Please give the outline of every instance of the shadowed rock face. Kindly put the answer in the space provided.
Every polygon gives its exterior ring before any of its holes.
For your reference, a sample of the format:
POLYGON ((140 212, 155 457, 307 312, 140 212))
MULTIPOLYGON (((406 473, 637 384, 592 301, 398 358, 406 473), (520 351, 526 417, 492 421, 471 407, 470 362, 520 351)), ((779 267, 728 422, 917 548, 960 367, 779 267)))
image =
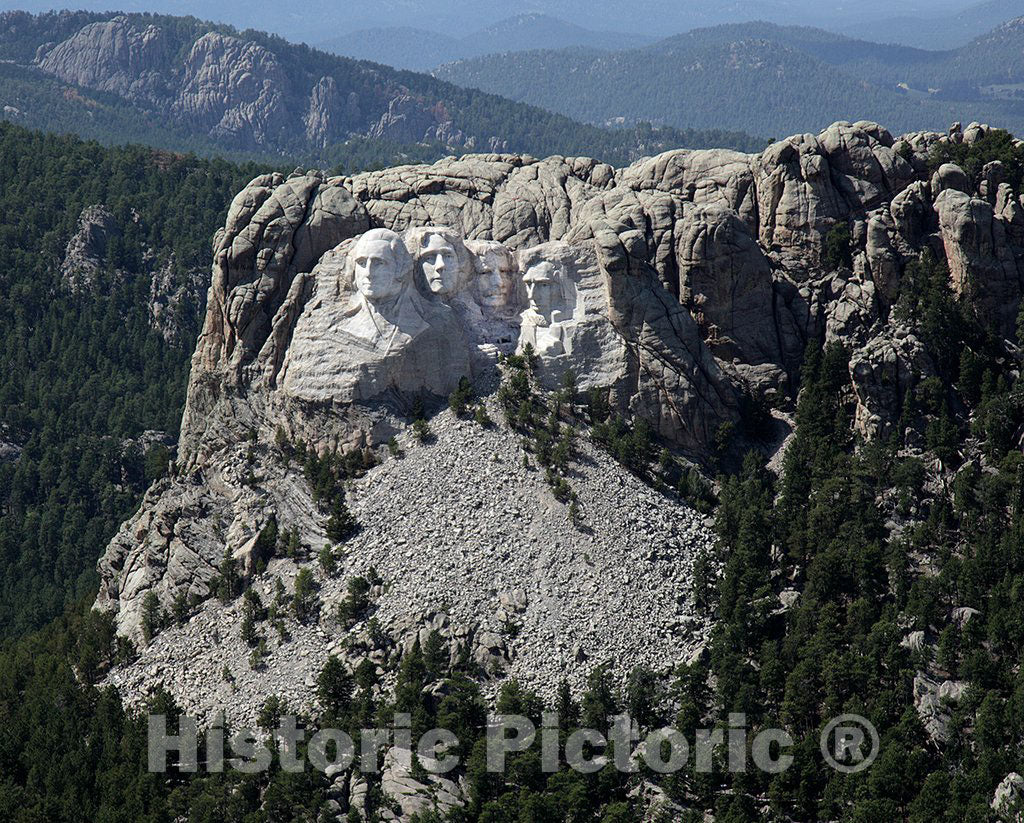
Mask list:
POLYGON ((322 539, 323 519, 308 507, 300 479, 269 467, 264 498, 247 488, 238 454, 253 431, 259 443, 272 443, 277 428, 322 450, 380 444, 404 428, 415 399, 442 401, 464 375, 472 379, 492 373, 496 355, 530 346, 539 354, 538 381, 551 388, 571 369, 581 390, 601 388, 619 413, 647 419, 666 443, 701 459, 723 423, 739 421, 743 395, 775 390, 791 397, 807 342, 841 340, 851 352, 850 390, 857 403, 855 426, 864 437, 885 436, 899 420, 904 399, 934 367, 924 346, 891 312, 905 265, 926 249, 947 256, 953 285, 1003 336, 1011 337, 1021 294, 1024 209, 994 167, 986 169, 975 192, 964 192, 964 171, 947 167, 932 181, 925 156, 935 142, 978 140, 985 126, 944 134, 911 134, 895 140, 876 123, 838 123, 820 134, 792 136, 753 156, 727 151, 673 151, 618 170, 592 159, 483 154, 344 177, 261 175, 237 195, 216 238, 206 321, 195 352, 179 448, 181 475, 152 489, 139 514, 123 527, 101 563, 101 605, 118 611, 121 630, 136 631, 142 596, 152 589, 168 604, 182 585, 202 597, 225 548, 251 543, 267 506, 283 511, 314 542, 322 539), (216 512, 216 528, 201 512, 216 512))

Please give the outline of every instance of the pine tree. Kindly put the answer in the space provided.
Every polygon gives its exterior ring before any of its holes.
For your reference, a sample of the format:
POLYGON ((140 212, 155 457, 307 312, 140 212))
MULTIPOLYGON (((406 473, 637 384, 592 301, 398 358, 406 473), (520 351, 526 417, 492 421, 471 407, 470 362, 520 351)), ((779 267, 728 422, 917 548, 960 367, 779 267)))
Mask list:
POLYGON ((582 727, 596 729, 606 735, 610 726, 610 718, 618 713, 618 706, 611 677, 610 667, 609 663, 602 663, 591 672, 587 679, 587 687, 581 703, 581 721, 582 727))
POLYGON ((162 626, 162 617, 160 603, 159 599, 155 592, 149 590, 143 599, 142 616, 142 630, 144 642, 148 645, 159 632, 162 626))
POLYGON ((317 698, 324 711, 325 717, 331 722, 337 722, 344 723, 348 717, 351 707, 355 686, 355 681, 345 668, 344 664, 332 654, 327 660, 317 679, 317 698))
POLYGON ((326 533, 329 540, 336 545, 344 543, 358 531, 358 523, 348 508, 343 494, 338 494, 332 503, 331 514, 326 527, 326 533))
POLYGON ((443 640, 437 630, 432 630, 428 635, 423 648, 424 665, 428 676, 431 681, 435 681, 443 677, 448 668, 448 653, 443 640))
POLYGON ((305 622, 313 617, 319 605, 318 588, 310 568, 302 568, 296 576, 292 605, 295 618, 300 622, 305 622))
POLYGON ((412 720, 413 738, 416 739, 432 726, 432 714, 429 696, 423 691, 427 683, 427 670, 418 636, 411 649, 403 655, 399 669, 394 692, 394 700, 396 711, 410 714, 412 720))

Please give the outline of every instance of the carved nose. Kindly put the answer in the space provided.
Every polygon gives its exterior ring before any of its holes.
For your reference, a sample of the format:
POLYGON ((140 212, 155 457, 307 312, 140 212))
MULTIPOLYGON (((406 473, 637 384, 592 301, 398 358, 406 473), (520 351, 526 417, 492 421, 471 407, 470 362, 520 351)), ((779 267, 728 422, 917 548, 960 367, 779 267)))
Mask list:
POLYGON ((445 270, 445 265, 443 256, 439 255, 435 260, 434 267, 436 271, 441 272, 445 270))

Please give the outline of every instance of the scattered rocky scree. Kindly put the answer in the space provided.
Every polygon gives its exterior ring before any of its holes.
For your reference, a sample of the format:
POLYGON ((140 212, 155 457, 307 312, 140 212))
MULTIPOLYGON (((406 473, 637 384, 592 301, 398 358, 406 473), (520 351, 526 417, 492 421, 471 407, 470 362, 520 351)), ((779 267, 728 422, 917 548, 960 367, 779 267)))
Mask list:
MULTIPOLYGON (((701 647, 706 627, 691 603, 690 569, 695 554, 710 548, 713 536, 706 517, 648 486, 588 443, 583 443, 572 478, 584 526, 574 526, 537 468, 525 468, 522 443, 502 427, 486 428, 445 411, 430 423, 435 439, 429 445, 403 435, 401 457, 390 457, 352 485, 347 499, 361 530, 338 548, 338 568, 329 576, 314 559, 327 540, 324 517, 305 518, 317 511, 307 484, 290 469, 274 446, 257 448, 255 489, 240 486, 228 466, 202 486, 206 497, 179 501, 182 507, 204 510, 220 551, 238 521, 227 526, 228 503, 261 525, 274 515, 282 530, 299 527, 306 559, 275 558, 251 584, 266 605, 274 601, 277 578, 291 594, 298 569, 314 568, 319 587, 319 618, 306 624, 287 620, 289 640, 282 642, 268 625, 269 651, 265 669, 250 669, 250 648, 241 637, 242 598, 228 606, 209 598, 186 624, 160 632, 132 666, 117 670, 110 678, 133 703, 162 683, 186 710, 204 716, 222 708, 231 722, 251 724, 268 694, 279 694, 297 709, 312 705, 313 681, 330 653, 355 663, 368 656, 389 680, 403 651, 434 629, 445 639, 453 664, 464 651, 489 675, 486 690, 491 696, 503 678, 512 677, 551 698, 563 677, 579 689, 594 666, 610 660, 620 672, 642 665, 661 670, 687 658, 701 647), (353 578, 372 576, 372 568, 382 579, 368 594, 373 607, 350 628, 338 622, 337 610, 353 578), (235 677, 231 685, 219 677, 226 666, 235 677), (281 489, 286 499, 268 497, 267 488, 281 489)), ((173 555, 176 564, 161 570, 152 554, 147 567, 121 569, 126 578, 151 576, 169 591, 201 586, 206 569, 173 555)))

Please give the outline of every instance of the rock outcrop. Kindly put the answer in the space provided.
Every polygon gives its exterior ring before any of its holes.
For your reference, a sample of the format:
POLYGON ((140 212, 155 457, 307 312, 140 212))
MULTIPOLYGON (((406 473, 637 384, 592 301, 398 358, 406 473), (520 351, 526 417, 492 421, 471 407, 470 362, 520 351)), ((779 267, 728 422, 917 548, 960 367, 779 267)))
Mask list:
POLYGON ((1022 217, 1020 204, 1006 197, 1004 211, 997 216, 991 203, 980 197, 974 197, 958 189, 946 188, 935 199, 934 208, 938 216, 940 233, 950 270, 952 286, 956 295, 969 297, 993 323, 999 333, 1011 338, 1015 328, 1017 308, 1021 292, 1020 247, 1016 250, 1007 235, 1018 226, 1022 217))
POLYGON ((290 91, 288 77, 273 53, 259 45, 221 34, 210 32, 196 40, 184 64, 182 82, 172 106, 173 113, 187 122, 204 129, 214 136, 231 136, 240 145, 260 146, 270 144, 292 123, 294 115, 287 102, 290 91))
POLYGON ((12 463, 17 462, 20 457, 22 450, 21 446, 12 441, 11 434, 5 425, 0 425, 0 462, 7 463, 12 463))
POLYGON ((150 276, 149 313, 151 325, 169 344, 182 347, 190 345, 192 341, 183 339, 184 329, 195 328, 201 320, 205 307, 206 292, 208 287, 208 274, 204 271, 196 268, 181 270, 176 264, 172 254, 163 264, 156 267, 150 276))
POLYGON ((966 692, 967 686, 965 682, 951 679, 943 680, 936 680, 920 672, 915 676, 913 684, 915 708, 928 736, 936 743, 943 744, 949 742, 954 709, 966 692))
POLYGON ((995 790, 991 804, 992 809, 999 819, 1008 823, 1016 823, 1024 811, 1024 778, 1016 772, 1011 772, 1000 783, 995 790))
POLYGON ((136 102, 152 102, 160 87, 163 73, 167 71, 171 56, 168 43, 163 31, 155 26, 136 27, 121 15, 109 21, 89 24, 63 42, 37 55, 37 61, 41 70, 62 80, 83 87, 116 94, 136 102))
POLYGON ((310 95, 309 106, 305 117, 306 137, 316 147, 323 148, 340 135, 344 134, 346 115, 345 107, 337 84, 333 77, 327 76, 321 78, 313 88, 310 95))
POLYGON ((105 292, 113 286, 141 276, 149 279, 149 298, 148 305, 150 325, 171 345, 181 347, 191 345, 194 330, 202 321, 208 284, 208 273, 199 269, 184 269, 177 264, 174 254, 162 260, 148 248, 143 248, 140 259, 133 264, 131 272, 121 266, 128 265, 113 252, 125 229, 106 205, 97 204, 84 208, 79 217, 78 229, 68 242, 60 266, 61 286, 72 293, 105 292))
POLYGON ((121 236, 122 230, 115 217, 105 205, 99 204, 84 208, 79 217, 78 229, 68 242, 61 266, 61 275, 62 285, 73 293, 88 291, 93 288, 102 270, 107 263, 108 246, 112 240, 121 236))
MULTIPOLYGON (((972 182, 948 167, 932 181, 925 154, 937 141, 978 139, 982 126, 950 135, 915 134, 895 139, 879 125, 861 122, 783 140, 754 156, 725 151, 673 151, 620 170, 589 158, 485 154, 330 178, 318 172, 260 175, 236 197, 217 236, 205 323, 194 356, 175 472, 150 490, 139 512, 121 528, 101 561, 100 606, 115 611, 119 631, 139 636, 143 598, 153 591, 165 607, 183 596, 206 599, 225 552, 252 571, 257 534, 273 517, 315 552, 326 542, 326 522, 299 470, 273 454, 275 440, 301 441, 319 453, 368 454, 394 438, 409 451, 353 482, 349 499, 364 530, 347 544, 343 577, 376 566, 388 584, 375 613, 390 639, 380 648, 357 627, 359 649, 382 664, 427 624, 490 670, 511 673, 543 689, 582 662, 652 650, 646 662, 660 665, 687 653, 704 630, 688 616, 687 565, 710 538, 704 523, 685 507, 667 502, 588 445, 575 482, 584 514, 598 512, 589 535, 572 528, 545 484, 527 468, 513 432, 434 416, 437 445, 413 445, 406 432, 415 408, 431 417, 464 376, 489 398, 500 354, 534 353, 536 385, 555 390, 571 372, 580 395, 594 389, 624 419, 646 419, 662 444, 700 463, 723 432, 743 432, 749 400, 772 394, 780 427, 790 416, 806 344, 840 341, 850 350, 849 398, 861 436, 886 437, 901 421, 905 401, 935 368, 924 345, 897 312, 907 264, 926 251, 947 259, 952 288, 1002 335, 1011 335, 1021 296, 1024 208, 993 166, 972 182), (616 625, 584 627, 573 622, 578 587, 601 599, 616 625), (623 589, 681 605, 661 624, 615 599, 623 589), (515 639, 501 632, 509 621, 523 628, 515 639)), ((114 676, 130 695, 142 688, 153 660, 177 677, 177 655, 192 655, 200 668, 241 665, 242 646, 223 640, 237 612, 210 603, 185 631, 172 630, 147 649, 138 668, 114 676)), ((273 652, 281 661, 243 690, 250 709, 260 691, 306 680, 334 643, 323 621, 273 652)), ((947 686, 922 675, 916 686, 922 717, 937 740, 942 736, 947 686)), ((182 674, 204 708, 221 699, 216 683, 204 691, 182 674)), ((331 92, 326 85, 311 124, 322 131, 331 92)), ((324 602, 341 596, 341 583, 323 579, 324 602)), ((275 559, 271 572, 290 577, 296 562, 275 559)), ((309 689, 295 688, 296 701, 311 700, 309 689)))
MULTIPOLYGON (((62 42, 42 44, 34 61, 40 70, 69 84, 116 95, 171 122, 236 149, 291 152, 304 141, 314 151, 355 136, 376 137, 400 143, 436 142, 453 148, 500 147, 506 143, 504 136, 485 133, 470 136, 457 126, 443 99, 409 90, 397 77, 387 78, 374 68, 337 58, 332 73, 312 76, 300 61, 275 53, 275 43, 257 37, 254 41, 219 30, 189 33, 188 27, 171 31, 133 16, 121 15, 87 24, 62 42)), ((324 71, 323 61, 314 61, 317 70, 324 71)))

